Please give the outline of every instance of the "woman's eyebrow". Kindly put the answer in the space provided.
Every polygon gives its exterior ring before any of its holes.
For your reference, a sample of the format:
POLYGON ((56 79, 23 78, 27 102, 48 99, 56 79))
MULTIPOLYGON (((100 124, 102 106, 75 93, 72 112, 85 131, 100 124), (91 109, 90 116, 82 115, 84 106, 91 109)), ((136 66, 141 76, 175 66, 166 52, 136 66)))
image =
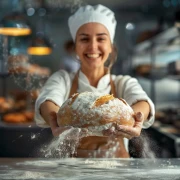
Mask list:
POLYGON ((98 33, 97 36, 107 35, 106 36, 109 34, 105 33, 98 33))
MULTIPOLYGON (((95 35, 99 36, 106 35, 107 36, 109 34, 105 33, 99 33, 95 35)), ((82 33, 80 34, 78 35, 80 36, 90 36, 88 34, 82 33)))
POLYGON ((82 33, 80 34, 78 35, 80 36, 88 36, 88 34, 82 33))

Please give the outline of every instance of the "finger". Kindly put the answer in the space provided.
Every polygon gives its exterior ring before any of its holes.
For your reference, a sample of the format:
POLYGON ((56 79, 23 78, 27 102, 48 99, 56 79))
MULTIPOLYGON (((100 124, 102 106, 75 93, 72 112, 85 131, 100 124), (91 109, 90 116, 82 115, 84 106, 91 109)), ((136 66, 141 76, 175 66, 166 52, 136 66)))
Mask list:
POLYGON ((119 131, 115 131, 114 135, 124 137, 128 139, 132 139, 130 138, 134 137, 129 134, 119 131))
POLYGON ((116 130, 118 129, 112 128, 111 129, 105 130, 104 131, 104 135, 107 136, 111 137, 114 136, 118 136, 125 137, 129 139, 133 138, 132 137, 131 135, 121 131, 116 130))
POLYGON ((141 132, 144 120, 144 116, 141 112, 137 112, 135 116, 135 120, 136 120, 134 125, 134 129, 137 131, 141 132))
POLYGON ((122 125, 118 125, 116 129, 121 132, 129 135, 126 136, 134 137, 138 137, 140 135, 141 131, 142 127, 141 129, 141 126, 137 126, 136 128, 136 126, 132 127, 122 125))
POLYGON ((49 119, 49 122, 51 129, 56 129, 58 126, 57 120, 57 116, 55 112, 51 112, 50 116, 51 115, 50 121, 49 119))
POLYGON ((135 115, 137 120, 142 121, 143 119, 143 114, 141 112, 137 112, 135 115))
POLYGON ((136 125, 139 124, 137 125, 143 124, 144 120, 144 116, 141 112, 137 112, 135 115, 135 125, 136 125))
POLYGON ((115 127, 113 126, 110 128, 102 131, 103 135, 108 136, 109 136, 113 135, 115 131, 115 127))

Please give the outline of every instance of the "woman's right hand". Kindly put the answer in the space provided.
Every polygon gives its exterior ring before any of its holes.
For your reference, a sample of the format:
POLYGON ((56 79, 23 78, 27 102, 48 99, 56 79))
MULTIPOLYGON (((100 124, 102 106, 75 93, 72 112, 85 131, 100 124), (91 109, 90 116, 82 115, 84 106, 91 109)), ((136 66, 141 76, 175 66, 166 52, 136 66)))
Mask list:
POLYGON ((51 116, 50 117, 52 118, 49 119, 49 123, 53 136, 57 137, 58 136, 65 131, 72 128, 71 126, 67 127, 59 127, 57 121, 57 114, 54 110, 54 112, 51 112, 51 116))
POLYGON ((82 129, 71 126, 61 127, 58 126, 57 119, 57 113, 54 111, 50 113, 51 117, 50 115, 51 118, 49 119, 49 123, 53 136, 56 137, 63 133, 64 131, 72 129, 70 130, 72 131, 68 133, 68 137, 69 139, 73 139, 75 138, 76 140, 76 137, 73 136, 78 135, 78 138, 81 139, 82 137, 86 137, 88 133, 88 131, 84 128, 82 129))

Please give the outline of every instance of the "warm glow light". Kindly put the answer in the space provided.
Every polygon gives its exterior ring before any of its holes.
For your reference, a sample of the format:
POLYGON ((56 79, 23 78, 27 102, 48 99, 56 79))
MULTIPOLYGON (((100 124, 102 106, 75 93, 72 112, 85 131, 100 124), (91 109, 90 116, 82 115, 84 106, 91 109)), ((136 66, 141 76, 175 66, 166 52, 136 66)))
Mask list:
POLYGON ((52 49, 48 47, 29 47, 27 51, 29 53, 27 54, 34 55, 48 55, 52 53, 52 49))
POLYGON ((22 36, 31 34, 31 29, 27 28, 21 28, 9 27, 5 28, 7 27, 0 27, 0 34, 12 36, 22 36))
POLYGON ((180 28, 180 22, 175 22, 175 27, 180 28))

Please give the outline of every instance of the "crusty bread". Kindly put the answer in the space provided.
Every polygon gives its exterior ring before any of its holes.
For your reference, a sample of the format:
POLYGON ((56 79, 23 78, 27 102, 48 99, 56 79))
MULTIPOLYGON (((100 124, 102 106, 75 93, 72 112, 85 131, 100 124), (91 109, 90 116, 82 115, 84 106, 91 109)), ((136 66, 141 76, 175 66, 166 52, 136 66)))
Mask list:
POLYGON ((58 125, 61 126, 71 126, 81 128, 87 128, 91 131, 93 135, 99 134, 102 130, 109 128, 114 124, 121 124, 129 126, 133 126, 134 124, 134 113, 132 109, 126 102, 124 99, 120 99, 116 98, 112 95, 106 94, 108 95, 100 95, 99 93, 89 92, 84 92, 82 93, 78 93, 74 94, 71 98, 67 99, 62 105, 57 115, 58 117, 58 125))

